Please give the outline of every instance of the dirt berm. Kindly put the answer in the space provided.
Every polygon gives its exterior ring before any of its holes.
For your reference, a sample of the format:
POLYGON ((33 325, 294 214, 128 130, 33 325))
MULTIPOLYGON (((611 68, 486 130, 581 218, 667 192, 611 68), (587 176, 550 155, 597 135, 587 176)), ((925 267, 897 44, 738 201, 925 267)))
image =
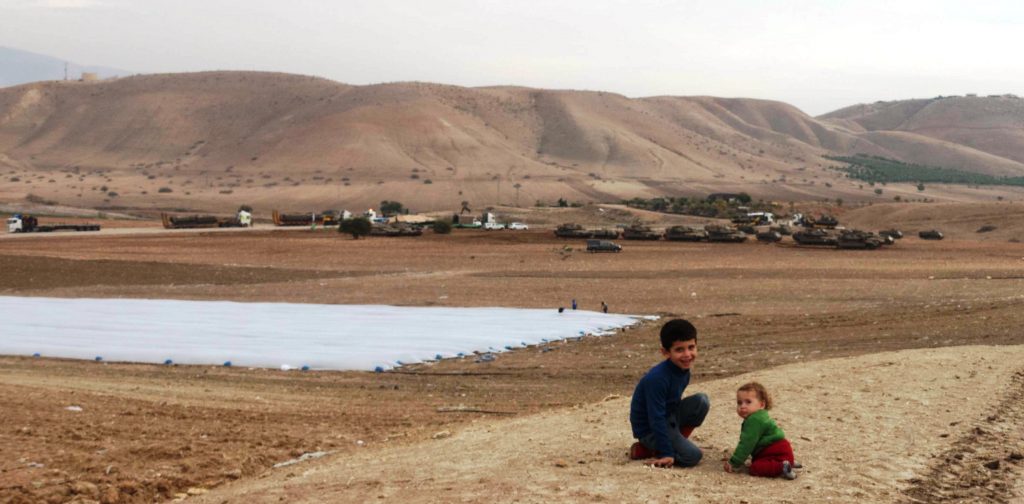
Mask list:
POLYGON ((705 391, 712 399, 712 412, 693 438, 706 454, 703 462, 694 469, 653 469, 625 458, 629 444, 628 397, 611 396, 599 403, 508 420, 481 421, 428 441, 401 447, 368 447, 357 453, 295 464, 268 472, 262 479, 238 482, 198 497, 199 502, 700 502, 930 502, 967 499, 973 502, 1004 502, 1015 499, 1013 485, 1024 467, 1013 455, 1024 447, 1022 388, 1024 384, 1024 346, 974 346, 902 351, 789 365, 721 380, 692 383, 688 392, 705 391), (773 414, 791 441, 803 468, 795 482, 724 473, 721 460, 737 441, 740 423, 733 406, 735 387, 749 380, 761 381, 778 400, 773 414))

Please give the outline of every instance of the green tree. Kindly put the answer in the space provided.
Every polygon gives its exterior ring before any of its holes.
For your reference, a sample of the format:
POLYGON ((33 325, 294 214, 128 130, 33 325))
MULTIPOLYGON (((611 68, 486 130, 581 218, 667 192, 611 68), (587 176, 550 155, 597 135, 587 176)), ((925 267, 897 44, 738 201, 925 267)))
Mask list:
POLYGON ((558 201, 558 206, 561 207, 568 207, 569 205, 568 201, 564 198, 559 198, 558 201))
POLYGON ((922 183, 918 183, 917 185, 917 189, 919 192, 923 192, 925 189, 925 185, 922 183))
POLYGON ((452 231, 452 225, 450 222, 443 220, 439 220, 434 222, 433 227, 433 231, 438 234, 450 234, 452 231))
POLYGON ((737 195, 737 199, 744 205, 749 204, 752 200, 751 196, 744 192, 742 192, 737 195))
POLYGON ((362 236, 369 235, 372 226, 369 220, 364 217, 355 217, 355 218, 344 220, 339 224, 339 233, 344 233, 351 234, 355 240, 362 236))
POLYGON ((398 214, 407 213, 406 209, 404 207, 399 201, 393 201, 385 200, 380 202, 380 208, 382 215, 386 216, 390 216, 398 214))

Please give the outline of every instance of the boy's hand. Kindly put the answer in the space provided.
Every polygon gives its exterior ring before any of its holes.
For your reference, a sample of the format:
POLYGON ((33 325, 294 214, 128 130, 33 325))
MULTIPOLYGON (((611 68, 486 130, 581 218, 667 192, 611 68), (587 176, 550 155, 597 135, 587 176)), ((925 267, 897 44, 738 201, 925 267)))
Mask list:
POLYGON ((729 473, 733 473, 734 471, 733 467, 731 465, 727 460, 725 463, 724 461, 724 470, 729 473))
POLYGON ((655 467, 672 467, 674 461, 673 457, 664 457, 656 459, 651 459, 648 464, 655 467))

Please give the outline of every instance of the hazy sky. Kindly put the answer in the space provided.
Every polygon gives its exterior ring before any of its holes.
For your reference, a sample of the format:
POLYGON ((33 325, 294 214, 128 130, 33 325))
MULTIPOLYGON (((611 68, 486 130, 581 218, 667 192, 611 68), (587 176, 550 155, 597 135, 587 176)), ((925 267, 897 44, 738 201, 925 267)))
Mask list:
POLYGON ((82 64, 116 67, 141 73, 211 70, 261 70, 316 75, 352 84, 416 80, 468 86, 511 84, 543 88, 605 90, 633 97, 660 95, 705 95, 761 98, 786 101, 813 115, 856 103, 968 93, 1024 95, 1024 62, 1018 49, 1024 44, 1024 1, 875 0, 845 1, 643 0, 590 0, 586 1, 350 0, 0 0, 0 45, 54 56, 82 64))

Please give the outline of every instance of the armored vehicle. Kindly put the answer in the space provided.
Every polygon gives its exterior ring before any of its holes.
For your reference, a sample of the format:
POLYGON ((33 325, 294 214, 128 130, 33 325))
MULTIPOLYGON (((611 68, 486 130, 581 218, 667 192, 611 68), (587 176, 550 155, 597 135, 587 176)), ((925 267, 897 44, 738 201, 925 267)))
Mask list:
POLYGON ((772 226, 768 230, 776 232, 783 236, 789 236, 793 233, 792 229, 789 225, 783 224, 778 224, 780 225, 772 226))
POLYGON ((811 228, 816 228, 816 227, 832 229, 838 226, 838 220, 833 216, 826 214, 821 214, 818 218, 807 217, 803 217, 801 221, 804 227, 811 228))
POLYGON ((590 235, 594 238, 607 239, 615 239, 619 237, 619 231, 612 229, 598 229, 589 231, 590 235))
POLYGON ((658 240, 661 236, 650 228, 639 224, 635 224, 623 229, 622 238, 628 240, 658 240))
POLYGON ((422 236, 423 232, 422 227, 414 226, 404 223, 397 223, 395 224, 388 224, 382 225, 376 224, 371 227, 370 236, 405 237, 422 236))
POLYGON ((943 233, 937 230, 933 229, 931 230, 923 231, 919 232, 919 236, 921 239, 932 240, 942 240, 944 237, 943 233))
POLYGON ((556 237, 567 238, 589 238, 593 235, 591 232, 586 230, 580 225, 573 223, 565 223, 558 226, 554 232, 556 237))
POLYGON ((795 232, 792 236, 795 242, 801 245, 828 246, 836 246, 838 242, 835 232, 824 229, 808 229, 795 232))
POLYGON ((903 235, 902 231, 892 228, 894 229, 888 229, 879 231, 878 234, 881 236, 890 236, 894 239, 902 239, 903 235))
POLYGON ((737 243, 746 241, 747 235, 731 226, 715 224, 710 224, 705 226, 705 231, 708 233, 708 242, 728 242, 737 243))
POLYGON ((769 230, 760 232, 755 235, 757 240, 763 242, 769 242, 769 243, 781 241, 782 235, 778 232, 769 230))
POLYGON ((856 230, 843 230, 840 234, 837 241, 837 247, 845 249, 877 249, 884 243, 878 236, 871 232, 856 230))
POLYGON ((704 229, 688 226, 673 226, 665 231, 664 236, 665 239, 671 241, 702 241, 707 239, 708 234, 704 229))

